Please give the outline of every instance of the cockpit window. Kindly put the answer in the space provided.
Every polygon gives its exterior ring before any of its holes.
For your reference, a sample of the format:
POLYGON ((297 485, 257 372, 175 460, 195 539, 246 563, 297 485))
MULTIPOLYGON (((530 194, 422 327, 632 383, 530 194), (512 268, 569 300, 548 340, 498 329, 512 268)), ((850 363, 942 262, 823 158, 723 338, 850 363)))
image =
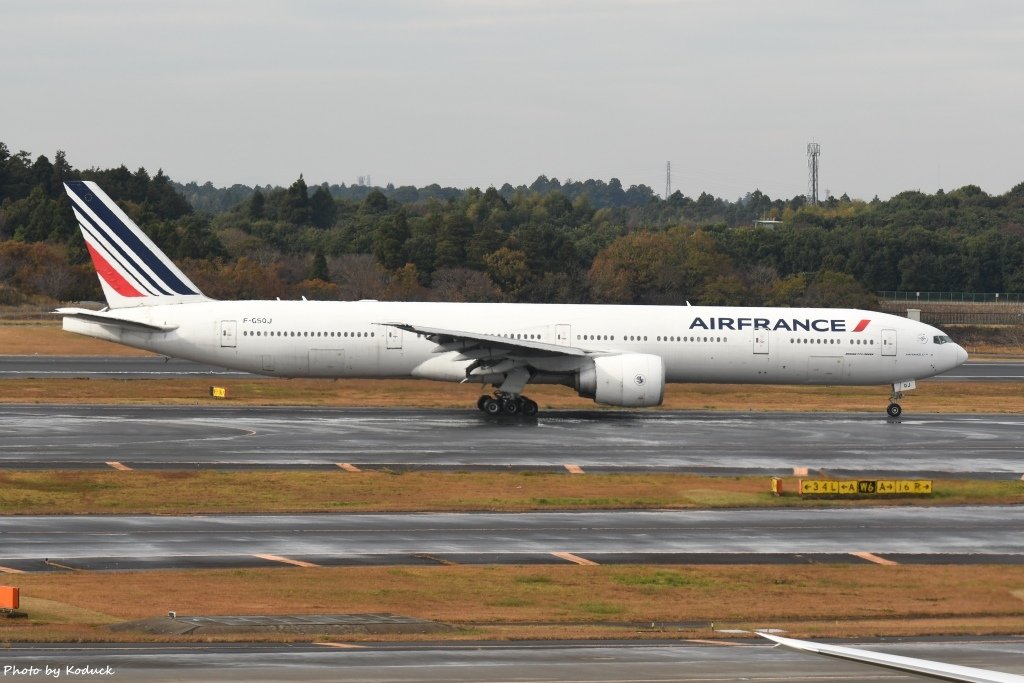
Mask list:
POLYGON ((946 335, 937 335, 933 337, 933 342, 939 345, 948 343, 952 343, 952 339, 946 335))

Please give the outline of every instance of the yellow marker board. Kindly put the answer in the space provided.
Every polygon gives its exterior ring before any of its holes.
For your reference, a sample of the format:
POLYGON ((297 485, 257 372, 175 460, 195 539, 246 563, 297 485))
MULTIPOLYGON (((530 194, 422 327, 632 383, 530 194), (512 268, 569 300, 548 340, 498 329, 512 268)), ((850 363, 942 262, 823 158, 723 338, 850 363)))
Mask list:
POLYGON ((927 495, 933 492, 932 480, 806 480, 800 479, 799 484, 800 495, 814 496, 818 495, 841 496, 927 495))
POLYGON ((226 387, 210 387, 210 395, 215 398, 226 398, 226 387))

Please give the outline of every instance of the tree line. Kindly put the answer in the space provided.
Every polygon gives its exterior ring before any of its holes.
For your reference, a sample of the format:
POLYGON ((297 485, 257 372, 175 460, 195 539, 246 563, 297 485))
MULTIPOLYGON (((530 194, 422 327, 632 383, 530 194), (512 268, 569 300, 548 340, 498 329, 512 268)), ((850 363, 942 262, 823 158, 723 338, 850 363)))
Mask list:
POLYGON ((618 180, 561 181, 541 176, 530 186, 477 188, 307 185, 302 175, 287 188, 177 184, 160 171, 73 168, 62 151, 50 158, 13 152, 0 142, 0 303, 15 304, 37 297, 61 300, 98 299, 101 295, 61 182, 70 177, 96 181, 208 295, 220 298, 297 298, 684 304, 875 306, 871 292, 884 290, 1024 292, 1024 183, 996 197, 973 185, 933 195, 909 190, 886 200, 860 201, 844 195, 811 207, 802 196, 775 200, 756 190, 732 201, 701 192, 694 198, 677 191, 665 200, 643 185, 624 188, 618 180), (759 219, 778 221, 775 228, 753 226, 759 219))

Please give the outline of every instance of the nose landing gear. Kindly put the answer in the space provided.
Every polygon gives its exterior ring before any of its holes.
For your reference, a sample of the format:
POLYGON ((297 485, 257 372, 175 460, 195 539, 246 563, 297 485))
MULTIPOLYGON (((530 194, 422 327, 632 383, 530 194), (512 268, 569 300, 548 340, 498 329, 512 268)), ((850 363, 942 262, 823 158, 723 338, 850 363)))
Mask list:
POLYGON ((897 401, 903 398, 903 392, 915 389, 917 383, 913 380, 904 381, 891 384, 890 402, 886 410, 888 416, 893 419, 899 418, 902 413, 902 408, 897 401))

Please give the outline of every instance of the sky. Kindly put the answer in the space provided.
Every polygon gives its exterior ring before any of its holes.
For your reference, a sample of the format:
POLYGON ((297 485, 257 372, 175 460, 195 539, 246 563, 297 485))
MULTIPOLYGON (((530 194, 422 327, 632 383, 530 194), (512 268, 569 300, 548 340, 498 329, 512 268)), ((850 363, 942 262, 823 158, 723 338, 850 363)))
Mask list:
POLYGON ((819 191, 869 200, 908 190, 934 191, 972 184, 997 195, 1024 181, 1024 12, 1018 0, 363 0, 359 2, 319 0, 4 0, 0 46, 0 139, 12 150, 48 155, 62 148, 76 168, 160 168, 177 182, 289 185, 302 173, 308 183, 353 183, 367 174, 375 184, 475 187, 528 184, 540 175, 566 180, 619 178, 625 187, 642 183, 664 193, 666 162, 672 165, 672 188, 694 198, 703 191, 732 200, 758 188, 773 198, 788 198, 808 192, 807 143, 820 144, 819 191))

